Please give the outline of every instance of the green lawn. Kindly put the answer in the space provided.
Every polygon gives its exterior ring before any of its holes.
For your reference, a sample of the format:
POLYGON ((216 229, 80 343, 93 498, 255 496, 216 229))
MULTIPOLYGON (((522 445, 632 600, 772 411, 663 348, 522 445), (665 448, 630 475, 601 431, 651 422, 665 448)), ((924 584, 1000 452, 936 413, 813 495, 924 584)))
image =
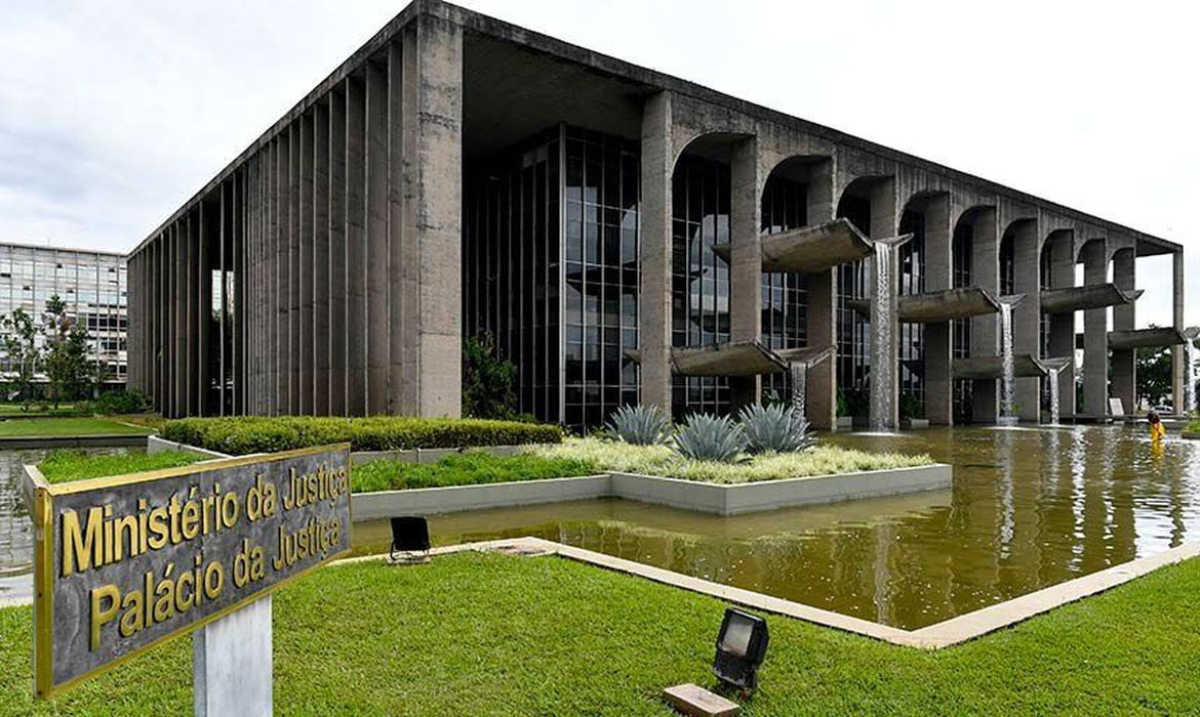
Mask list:
POLYGON ((9 437, 33 437, 132 434, 148 434, 152 432, 149 428, 129 425, 112 420, 97 418, 69 417, 71 418, 55 418, 0 421, 0 438, 9 437))
MULTIPOLYGON (((389 568, 378 563, 330 567, 283 590, 275 601, 275 703, 277 713, 291 715, 670 715, 658 697, 662 687, 687 681, 709 685, 713 643, 724 605, 717 600, 562 559, 463 554, 437 558, 428 566, 389 568)), ((743 713, 746 717, 811 715, 1176 715, 1200 713, 1200 613, 1194 599, 1200 588, 1200 561, 1191 561, 970 643, 933 653, 902 648, 780 617, 770 617, 771 642, 758 691, 743 713)), ((187 714, 191 695, 190 644, 186 638, 158 648, 107 675, 81 685, 53 704, 34 703, 30 695, 30 608, 0 609, 0 714, 187 714)))
POLYGON ((545 458, 530 454, 519 454, 511 456, 496 456, 479 451, 448 456, 434 463, 422 464, 392 460, 378 460, 355 466, 352 472, 352 490, 356 493, 380 491, 481 484, 593 475, 599 471, 590 461, 564 458, 545 458))
POLYGON ((152 455, 144 453, 94 454, 74 450, 59 450, 51 453, 37 466, 50 483, 65 482, 97 477, 123 475, 187 465, 203 460, 205 456, 179 451, 166 451, 152 455))

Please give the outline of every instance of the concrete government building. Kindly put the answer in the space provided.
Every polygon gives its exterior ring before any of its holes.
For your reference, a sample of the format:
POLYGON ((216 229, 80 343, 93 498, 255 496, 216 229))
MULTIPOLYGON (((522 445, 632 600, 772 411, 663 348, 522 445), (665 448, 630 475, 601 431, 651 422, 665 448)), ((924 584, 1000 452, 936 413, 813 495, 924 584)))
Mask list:
MULTIPOLYGON (((91 357, 96 363, 105 386, 122 387, 127 383, 127 274, 125 257, 117 253, 0 242, 0 317, 9 317, 16 309, 22 309, 40 323, 48 299, 56 294, 65 302, 67 315, 84 322, 92 338, 91 357)), ((7 379, 17 372, 6 357, 0 360, 0 375, 7 379)), ((35 376, 36 383, 47 382, 43 372, 35 376)), ((40 336, 37 341, 41 346, 44 342, 40 336)))
POLYGON ((129 257, 130 385, 144 389, 167 416, 232 414, 459 415, 461 408, 461 349, 464 336, 492 334, 500 355, 518 366, 520 410, 570 426, 597 425, 624 402, 722 413, 762 395, 786 396, 797 386, 814 427, 831 428, 838 413, 892 427, 903 413, 939 424, 996 422, 1004 411, 1025 421, 1045 420, 1054 381, 1064 417, 1104 416, 1112 396, 1134 407, 1136 348, 1173 345, 1176 406, 1183 394, 1183 246, 964 173, 435 0, 415 0, 136 247, 129 257), (1137 259, 1172 254, 1174 326, 1139 330, 1135 323, 1137 259), (1013 396, 1000 390, 1006 365, 1015 377, 1013 396))

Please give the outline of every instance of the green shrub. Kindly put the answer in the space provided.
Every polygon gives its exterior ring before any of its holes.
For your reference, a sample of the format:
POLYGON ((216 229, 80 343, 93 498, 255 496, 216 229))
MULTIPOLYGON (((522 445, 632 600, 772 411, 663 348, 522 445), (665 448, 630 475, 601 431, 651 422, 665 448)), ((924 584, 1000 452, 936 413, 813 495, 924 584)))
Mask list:
POLYGON ((423 464, 390 460, 379 460, 355 466, 352 472, 352 492, 359 493, 381 491, 497 483, 592 475, 598 472, 595 465, 589 460, 576 458, 547 458, 532 454, 520 454, 512 456, 494 456, 482 451, 473 451, 446 457, 435 463, 423 464))
POLYGON ((559 443, 562 439, 561 429, 556 426, 476 419, 390 417, 350 418, 318 417, 263 417, 242 416, 218 418, 190 418, 168 421, 160 432, 164 439, 235 455, 263 452, 272 452, 338 443, 349 442, 355 451, 395 450, 421 448, 458 448, 476 446, 515 445, 538 443, 559 443))
POLYGON ((37 466, 50 483, 59 483, 90 478, 130 474, 188 465, 205 459, 205 457, 192 453, 177 451, 167 451, 152 455, 140 453, 96 454, 77 450, 59 450, 51 453, 37 466))
POLYGON ((798 415, 792 407, 781 404, 773 404, 765 406, 758 404, 749 404, 739 414, 739 422, 747 438, 749 450, 754 453, 799 451, 807 449, 815 443, 815 439, 808 433, 808 422, 798 415))
POLYGON ((616 437, 625 442, 637 445, 654 445, 664 443, 671 434, 671 420, 656 406, 639 406, 621 406, 612 414, 608 428, 616 437))
POLYGON ((714 416, 703 414, 692 414, 680 427, 675 436, 675 448, 681 456, 692 460, 731 463, 737 462, 748 447, 748 441, 742 427, 726 416, 714 416))
POLYGON ((894 469, 929 465, 934 462, 929 455, 908 455, 893 453, 871 453, 829 445, 819 445, 803 452, 771 453, 753 455, 746 461, 732 464, 714 461, 691 460, 683 457, 666 446, 642 446, 594 438, 569 438, 559 445, 535 447, 532 452, 547 458, 570 458, 586 460, 600 471, 639 474, 725 484, 734 484, 865 471, 894 469))
POLYGON ((91 403, 92 410, 96 413, 104 415, 116 415, 142 413, 148 410, 148 402, 144 394, 136 390, 128 390, 126 391, 113 391, 103 393, 91 403))

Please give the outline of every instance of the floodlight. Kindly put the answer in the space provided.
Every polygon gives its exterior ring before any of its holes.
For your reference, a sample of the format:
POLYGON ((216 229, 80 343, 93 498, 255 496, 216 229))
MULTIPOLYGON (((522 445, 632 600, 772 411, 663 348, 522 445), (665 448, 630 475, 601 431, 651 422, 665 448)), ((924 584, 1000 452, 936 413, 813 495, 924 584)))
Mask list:
POLYGON ((722 684, 746 691, 754 689, 757 683, 757 670, 764 658, 769 639, 767 624, 764 618, 731 607, 726 609, 716 644, 716 654, 712 669, 714 674, 722 684))
POLYGON ((390 518, 393 540, 391 546, 389 558, 392 563, 403 563, 428 562, 428 553, 431 547, 427 519, 421 516, 401 516, 390 518))

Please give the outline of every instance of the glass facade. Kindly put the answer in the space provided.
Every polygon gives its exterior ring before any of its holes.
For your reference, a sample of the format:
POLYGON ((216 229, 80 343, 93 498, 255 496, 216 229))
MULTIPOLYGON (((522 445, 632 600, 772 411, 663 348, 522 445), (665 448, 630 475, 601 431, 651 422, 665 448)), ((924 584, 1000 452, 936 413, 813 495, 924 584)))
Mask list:
MULTIPOLYGON (((898 346, 900 369, 899 373, 900 409, 903 418, 923 418, 925 414, 925 384, 924 325, 916 323, 900 322, 898 326, 898 346)), ((923 212, 909 210, 901 217, 900 234, 913 233, 912 239, 901 247, 899 254, 899 295, 915 295, 925 292, 925 218, 923 212)))
POLYGON ((56 294, 65 301, 67 314, 85 322, 93 341, 91 356, 98 364, 106 383, 123 384, 127 377, 127 301, 126 262, 122 255, 6 244, 0 244, 0 315, 9 316, 16 308, 22 308, 40 322, 48 298, 56 294))
MULTIPOLYGON (((851 302, 870 297, 869 278, 873 264, 869 258, 838 266, 837 329, 837 370, 839 394, 845 405, 845 415, 864 417, 869 414, 870 322, 851 307, 851 302)), ((866 197, 848 195, 841 200, 838 215, 848 219, 865 235, 870 236, 870 200, 866 197)))
MULTIPOLYGON (((972 286, 972 244, 973 230, 970 222, 960 222, 955 230, 952 241, 952 288, 964 288, 972 286)), ((972 382, 967 380, 953 380, 953 404, 954 422, 959 423, 969 423, 972 418, 971 408, 972 382)), ((971 319, 957 319, 952 322, 952 358, 964 358, 970 356, 971 332, 971 319)))
POLYGON ((519 147, 468 171, 464 229, 464 332, 469 336, 493 335, 498 356, 514 363, 518 370, 518 410, 577 429, 599 426, 620 405, 637 403, 638 365, 625 354, 638 345, 638 214, 640 166, 636 142, 563 125, 543 132, 519 147))
MULTIPOLYGON (((729 311, 730 275, 727 263, 712 251, 712 246, 729 243, 730 179, 728 165, 686 155, 677 162, 673 178, 672 268, 672 344, 676 347, 708 346, 730 341, 730 315, 729 311)), ((691 412, 726 414, 732 408, 728 378, 704 377, 674 377, 673 382, 673 410, 677 419, 691 412)))
MULTIPOLYGON (((761 331, 763 343, 771 349, 801 348, 807 344, 807 295, 805 275, 792 273, 763 273, 762 280, 762 308, 761 331)), ((807 226, 807 184, 774 175, 764 185, 761 213, 761 234, 770 235, 807 226)), ((790 375, 785 372, 764 376, 762 388, 764 400, 786 400, 790 395, 790 375)))

